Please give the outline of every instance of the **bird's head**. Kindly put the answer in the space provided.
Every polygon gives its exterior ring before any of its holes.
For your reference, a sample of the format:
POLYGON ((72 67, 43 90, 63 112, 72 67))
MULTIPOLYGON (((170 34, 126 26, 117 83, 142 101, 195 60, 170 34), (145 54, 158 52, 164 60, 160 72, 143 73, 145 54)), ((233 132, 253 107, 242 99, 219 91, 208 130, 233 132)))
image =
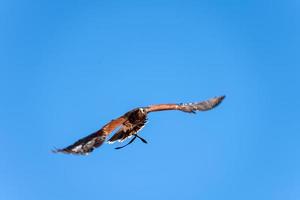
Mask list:
POLYGON ((144 108, 140 108, 138 109, 140 113, 144 115, 145 113, 146 115, 146 109, 144 108))
POLYGON ((142 118, 147 114, 144 108, 138 108, 136 111, 136 116, 140 118, 142 118))

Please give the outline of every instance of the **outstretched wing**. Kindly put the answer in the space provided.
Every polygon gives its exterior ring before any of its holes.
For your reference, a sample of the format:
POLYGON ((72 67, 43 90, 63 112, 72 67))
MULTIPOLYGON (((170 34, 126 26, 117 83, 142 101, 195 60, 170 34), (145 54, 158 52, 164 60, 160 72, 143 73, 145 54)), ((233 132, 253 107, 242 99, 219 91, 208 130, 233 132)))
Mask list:
POLYGON ((221 103, 225 96, 222 96, 213 98, 210 99, 205 101, 192 103, 180 104, 159 104, 150 106, 146 108, 146 113, 153 112, 167 110, 179 110, 185 112, 191 113, 195 113, 197 111, 206 111, 212 109, 221 103))
POLYGON ((128 138, 129 138, 133 135, 139 132, 145 125, 147 121, 147 119, 146 117, 137 122, 133 123, 129 121, 126 121, 122 127, 108 140, 108 143, 111 144, 115 142, 115 141, 122 142, 128 138))
POLYGON ((115 129, 122 124, 127 120, 124 116, 120 117, 120 118, 113 120, 107 124, 101 129, 77 141, 73 144, 65 148, 61 149, 57 149, 52 152, 58 153, 56 152, 58 152, 70 154, 77 154, 86 155, 91 152, 96 148, 102 145, 106 139, 107 136, 115 129))

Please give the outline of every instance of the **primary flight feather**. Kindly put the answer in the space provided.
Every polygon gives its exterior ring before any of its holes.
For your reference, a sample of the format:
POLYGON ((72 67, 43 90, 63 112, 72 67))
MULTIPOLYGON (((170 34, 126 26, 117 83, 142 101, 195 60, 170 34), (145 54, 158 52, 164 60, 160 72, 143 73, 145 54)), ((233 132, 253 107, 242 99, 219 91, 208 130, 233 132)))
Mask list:
POLYGON ((133 139, 127 144, 121 147, 115 149, 119 149, 124 147, 131 143, 137 138, 141 139, 143 143, 147 143, 147 141, 139 136, 137 133, 144 127, 147 121, 147 117, 148 113, 152 112, 170 110, 177 110, 189 113, 196 113, 196 111, 206 111, 212 109, 221 103, 225 96, 219 96, 205 101, 192 103, 180 104, 161 104, 153 105, 145 107, 136 108, 126 113, 120 117, 111 121, 105 125, 99 130, 77 141, 73 144, 67 147, 62 149, 57 149, 53 152, 59 152, 69 154, 73 154, 86 155, 91 152, 96 148, 102 145, 105 141, 108 135, 110 135, 116 128, 120 127, 112 137, 108 141, 108 143, 121 142, 133 136, 133 139))

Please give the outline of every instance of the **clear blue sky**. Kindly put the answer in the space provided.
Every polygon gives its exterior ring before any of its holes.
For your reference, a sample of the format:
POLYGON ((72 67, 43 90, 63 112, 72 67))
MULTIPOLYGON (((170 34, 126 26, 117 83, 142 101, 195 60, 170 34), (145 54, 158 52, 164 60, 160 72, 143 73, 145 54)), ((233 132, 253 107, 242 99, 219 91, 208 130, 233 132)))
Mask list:
POLYGON ((300 55, 299 0, 275 1, 257 0, 251 1, 220 0, 192 1, 36 1, 1 0, 0 5, 0 159, 0 199, 7 200, 100 199, 151 200, 156 199, 255 200, 300 200, 300 92, 300 55), (179 112, 151 113, 149 122, 140 134, 150 142, 147 146, 139 141, 121 151, 114 150, 115 145, 105 145, 86 157, 53 154, 49 151, 54 147, 63 147, 96 130, 110 120, 135 107, 158 103, 197 101, 224 94, 228 95, 224 103, 212 111, 191 115, 179 112))

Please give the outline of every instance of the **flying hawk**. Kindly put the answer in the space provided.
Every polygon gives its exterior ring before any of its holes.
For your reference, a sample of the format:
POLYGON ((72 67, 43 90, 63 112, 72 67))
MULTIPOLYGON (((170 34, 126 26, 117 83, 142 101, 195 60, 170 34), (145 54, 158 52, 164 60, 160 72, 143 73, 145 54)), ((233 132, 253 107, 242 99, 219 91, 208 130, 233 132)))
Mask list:
POLYGON ((118 149, 122 148, 133 142, 138 137, 142 142, 146 143, 148 142, 137 134, 145 125, 147 121, 147 117, 148 113, 152 112, 170 110, 177 110, 189 113, 196 113, 196 111, 206 111, 212 109, 221 103, 225 96, 219 96, 205 101, 192 103, 180 104, 161 104, 153 105, 145 107, 136 108, 126 113, 120 117, 111 121, 105 125, 99 130, 77 141, 73 144, 65 148, 61 149, 57 149, 52 152, 59 152, 69 154, 73 154, 86 155, 93 151, 96 148, 102 145, 106 139, 108 135, 112 133, 116 128, 120 127, 115 133, 108 141, 108 143, 121 142, 133 136, 132 140, 127 144, 123 146, 115 148, 118 149))

